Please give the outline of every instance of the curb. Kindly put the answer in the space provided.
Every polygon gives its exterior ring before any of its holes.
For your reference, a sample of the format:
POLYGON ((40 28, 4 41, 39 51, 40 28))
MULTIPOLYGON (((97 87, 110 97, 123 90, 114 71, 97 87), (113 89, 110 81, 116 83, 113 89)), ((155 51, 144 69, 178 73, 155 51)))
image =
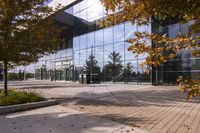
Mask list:
POLYGON ((57 100, 46 100, 48 101, 36 102, 23 104, 13 105, 0 107, 0 115, 3 114, 14 113, 20 111, 24 111, 38 108, 50 106, 58 104, 57 100))

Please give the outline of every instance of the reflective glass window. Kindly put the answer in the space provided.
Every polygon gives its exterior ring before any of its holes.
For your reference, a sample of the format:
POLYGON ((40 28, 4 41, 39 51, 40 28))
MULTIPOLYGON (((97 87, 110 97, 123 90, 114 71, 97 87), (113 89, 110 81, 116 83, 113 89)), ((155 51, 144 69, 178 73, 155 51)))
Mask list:
POLYGON ((74 63, 75 65, 79 65, 81 63, 79 62, 80 60, 79 58, 80 56, 79 57, 80 53, 79 51, 75 51, 74 54, 74 63))
POLYGON ((107 64, 109 60, 109 57, 113 51, 113 44, 106 44, 108 45, 104 45, 104 63, 107 64))
POLYGON ((94 55, 94 48, 88 48, 87 51, 87 59, 88 59, 90 55, 94 55))
POLYGON ((73 14, 73 7, 71 7, 67 9, 64 11, 70 14, 73 14))
POLYGON ((103 30, 97 30, 99 31, 95 31, 95 45, 98 46, 99 45, 103 45, 103 30))
MULTIPOLYGON (((151 24, 147 24, 149 25, 144 25, 138 26, 138 31, 141 32, 146 32, 150 34, 151 34, 151 24)), ((147 40, 143 39, 144 40, 146 41, 146 45, 151 45, 151 40, 149 40, 145 39, 147 40)))
POLYGON ((71 48, 67 49, 66 50, 66 55, 68 58, 73 56, 73 51, 72 53, 73 49, 71 48))
POLYGON ((138 67, 138 61, 136 60, 128 60, 130 61, 125 61, 125 63, 126 67, 128 63, 132 63, 130 64, 132 68, 132 70, 133 77, 136 77, 137 72, 138 70, 137 71, 138 67))
POLYGON ((94 10, 95 10, 93 6, 88 8, 87 9, 87 20, 94 19, 95 15, 94 14, 94 10))
POLYGON ((82 10, 86 8, 86 0, 82 0, 84 1, 80 2, 80 10, 82 10))
POLYGON ((108 28, 104 29, 104 44, 113 43, 113 27, 108 28))
POLYGON ((180 24, 173 24, 175 25, 170 25, 168 28, 169 37, 172 38, 176 37, 178 33, 179 31, 180 33, 180 24))
POLYGON ((95 37, 94 36, 94 32, 90 32, 92 33, 88 33, 87 36, 87 47, 90 48, 93 46, 94 46, 95 37))
POLYGON ((79 37, 74 37, 73 40, 73 49, 74 51, 79 50, 79 41, 80 43, 79 37))
POLYGON ((62 50, 60 51, 61 55, 61 57, 67 57, 67 49, 62 50))
POLYGON ((56 55, 56 59, 59 58, 60 58, 60 56, 61 52, 59 51, 57 51, 55 57, 56 55))
POLYGON ((81 10, 83 11, 79 12, 79 18, 84 19, 82 20, 86 20, 86 10, 81 10))
POLYGON ((99 19, 103 17, 104 11, 103 13, 104 9, 104 7, 100 4, 102 3, 98 3, 93 6, 95 10, 94 9, 94 14, 97 20, 98 19, 99 19))
POLYGON ((80 11, 80 4, 79 3, 73 6, 73 12, 74 14, 80 11))
POLYGON ((135 58, 137 58, 136 55, 137 54, 135 54, 130 51, 128 51, 128 48, 132 45, 129 43, 125 42, 125 60, 137 59, 135 58))
POLYGON ((121 25, 115 25, 114 28, 114 42, 117 42, 124 41, 124 24, 119 24, 121 25))
POLYGON ((85 65, 85 63, 87 59, 87 50, 85 48, 84 50, 80 50, 80 63, 81 65, 85 65))
POLYGON ((86 36, 86 34, 82 35, 80 37, 80 49, 83 49, 87 47, 86 36))
POLYGON ((87 7, 91 6, 99 2, 99 0, 87 0, 87 7))
POLYGON ((98 62, 103 62, 103 57, 104 55, 103 50, 103 46, 97 46, 99 47, 95 47, 95 57, 98 62))
POLYGON ((144 25, 138 26, 138 31, 140 32, 144 32, 151 33, 151 24, 147 24, 149 25, 144 25))
POLYGON ((126 22, 125 25, 125 40, 127 40, 131 38, 135 38, 135 36, 134 32, 139 31, 137 30, 137 26, 135 23, 134 25, 130 22, 126 22))
POLYGON ((114 46, 114 51, 118 53, 120 53, 121 59, 122 60, 124 60, 124 56, 125 58, 124 53, 125 55, 124 51, 125 47, 124 46, 124 42, 118 42, 120 43, 115 43, 114 46))

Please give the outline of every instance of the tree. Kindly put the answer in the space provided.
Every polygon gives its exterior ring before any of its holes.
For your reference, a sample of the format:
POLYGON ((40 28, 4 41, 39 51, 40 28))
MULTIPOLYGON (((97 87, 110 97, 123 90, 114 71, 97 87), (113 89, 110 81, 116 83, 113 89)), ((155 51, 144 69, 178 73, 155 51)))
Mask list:
MULTIPOLYGON (((163 0, 101 0, 102 4, 105 6, 107 10, 111 10, 115 12, 117 8, 118 12, 117 13, 109 14, 105 20, 99 22, 100 27, 105 27, 121 23, 127 21, 131 21, 133 24, 136 23, 139 25, 147 25, 150 23, 160 26, 165 25, 172 22, 179 23, 187 23, 192 20, 194 20, 189 28, 189 32, 185 35, 180 33, 174 38, 170 38, 167 34, 159 35, 157 33, 135 32, 136 38, 131 38, 128 42, 132 44, 129 48, 130 51, 137 54, 143 54, 147 52, 148 56, 145 61, 140 66, 147 66, 147 73, 149 73, 152 66, 157 67, 164 63, 169 61, 175 58, 178 53, 181 49, 185 49, 187 51, 191 50, 193 56, 200 56, 200 48, 199 50, 200 45, 199 40, 200 42, 200 37, 196 33, 200 33, 200 1, 198 0, 163 0), (145 44, 149 41, 146 40, 151 40, 154 45, 150 46, 145 44)), ((188 90, 188 97, 189 99, 195 96, 200 95, 200 76, 195 79, 187 79, 181 76, 178 80, 180 86, 180 90, 184 92, 188 90)))
POLYGON ((60 41, 59 37, 61 30, 61 28, 55 25, 53 18, 53 14, 59 9, 57 7, 55 10, 45 5, 44 4, 44 0, 36 0, 32 1, 24 0, 0 0, 0 62, 3 62, 4 70, 4 91, 7 96, 7 73, 9 64, 14 65, 26 65, 37 61, 41 57, 50 53, 54 52, 60 41))
POLYGON ((86 73, 93 74, 100 74, 101 71, 99 65, 98 67, 98 62, 95 58, 95 56, 91 54, 88 58, 88 60, 86 60, 86 73))
POLYGON ((131 62, 129 62, 125 65, 127 66, 122 70, 122 76, 123 76, 125 81, 128 82, 129 78, 132 77, 133 77, 133 65, 132 67, 131 62))
POLYGON ((112 77, 112 81, 114 82, 115 81, 117 76, 120 75, 120 74, 122 70, 123 65, 122 67, 122 65, 121 56, 119 52, 114 51, 109 55, 108 59, 109 58, 108 64, 105 65, 103 69, 104 78, 105 77, 107 77, 109 79, 108 77, 112 77))

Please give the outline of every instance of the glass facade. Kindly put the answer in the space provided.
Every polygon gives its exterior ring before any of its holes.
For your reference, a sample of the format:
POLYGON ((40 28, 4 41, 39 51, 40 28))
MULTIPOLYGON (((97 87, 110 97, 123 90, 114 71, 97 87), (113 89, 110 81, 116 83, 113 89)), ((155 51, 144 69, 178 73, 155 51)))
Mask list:
MULTIPOLYGON (((138 31, 142 32, 145 31, 149 33, 153 32, 161 34, 168 32, 169 37, 175 37, 178 32, 185 33, 189 30, 187 28, 190 23, 186 24, 173 24, 169 26, 158 26, 151 24, 144 26, 139 26, 130 22, 126 22, 121 24, 115 25, 109 28, 99 29, 96 24, 97 20, 104 19, 106 11, 105 9, 98 0, 84 0, 73 5, 64 11, 68 21, 72 21, 72 24, 66 24, 70 29, 64 37, 64 41, 63 41, 55 54, 41 58, 40 61, 36 64, 35 75, 36 79, 43 80, 45 79, 50 80, 79 81, 79 74, 87 73, 90 74, 98 75, 102 82, 132 83, 151 83, 155 84, 172 83, 176 83, 176 78, 180 75, 184 75, 191 78, 195 78, 196 74, 200 71, 198 67, 197 67, 200 62, 200 58, 195 58, 187 51, 181 50, 176 59, 163 64, 158 68, 152 68, 152 74, 147 76, 146 69, 141 67, 140 65, 145 59, 147 55, 141 55, 137 56, 131 52, 127 51, 130 44, 125 41, 131 38, 134 38, 134 32, 138 31)), ((153 45, 151 41, 146 45, 153 45)))
MULTIPOLYGON (((177 79, 179 76, 183 76, 191 79, 195 79, 200 72, 199 64, 200 58, 198 57, 193 57, 190 50, 181 49, 174 59, 161 65, 161 66, 156 69, 157 68, 153 68, 152 79, 153 84, 175 84, 177 83, 177 79)), ((160 33, 158 34, 168 33, 169 38, 173 38, 177 36, 179 32, 183 34, 186 34, 188 31, 188 27, 194 22, 192 21, 186 24, 173 24, 166 26, 153 26, 153 32, 160 33)))
POLYGON ((131 45, 126 42, 126 40, 134 36, 134 31, 144 31, 151 32, 151 25, 138 27, 137 24, 133 25, 129 22, 127 22, 107 28, 99 29, 96 24, 97 20, 102 19, 105 17, 106 10, 101 4, 99 0, 84 0, 64 10, 66 11, 64 12, 74 17, 73 18, 73 22, 74 24, 71 29, 72 36, 60 45, 56 53, 42 58, 40 60, 36 65, 35 75, 36 79, 43 80, 43 79, 52 80, 79 81, 79 76, 77 75, 84 73, 95 74, 100 76, 102 82, 126 82, 124 83, 146 82, 150 83, 151 79, 151 75, 146 75, 144 68, 141 68, 139 64, 145 59, 145 56, 139 56, 137 57, 132 53, 128 51, 128 47, 131 45), (91 69, 88 71, 86 70, 91 69))

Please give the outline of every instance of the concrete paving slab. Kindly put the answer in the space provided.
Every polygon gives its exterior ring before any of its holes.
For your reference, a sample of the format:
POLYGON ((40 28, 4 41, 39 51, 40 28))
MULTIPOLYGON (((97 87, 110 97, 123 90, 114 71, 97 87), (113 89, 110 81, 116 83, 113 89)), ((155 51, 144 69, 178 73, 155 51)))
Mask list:
POLYGON ((4 133, 120 133, 124 132, 135 133, 148 133, 139 129, 130 127, 122 124, 105 119, 93 116, 93 115, 77 111, 58 105, 55 106, 47 107, 18 113, 6 115, 0 115, 0 130, 4 133))

